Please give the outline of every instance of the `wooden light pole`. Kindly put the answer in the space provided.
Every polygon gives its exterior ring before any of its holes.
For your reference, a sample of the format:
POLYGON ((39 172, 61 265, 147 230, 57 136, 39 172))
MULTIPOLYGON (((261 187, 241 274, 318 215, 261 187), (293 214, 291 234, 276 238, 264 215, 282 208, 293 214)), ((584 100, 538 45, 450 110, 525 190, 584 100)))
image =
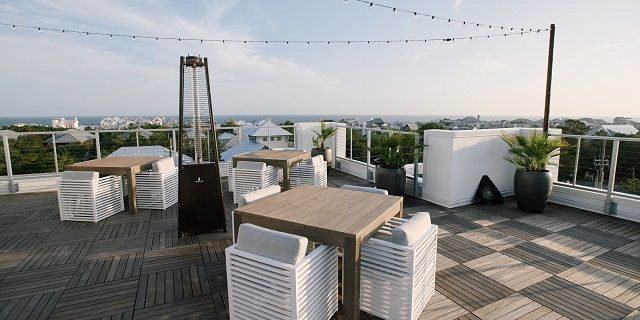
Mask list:
POLYGON ((550 29, 549 48, 548 59, 547 78, 546 87, 545 106, 543 124, 543 130, 545 134, 548 134, 549 126, 550 101, 551 95, 551 82, 552 78, 553 56, 554 47, 555 29, 555 24, 551 24, 550 29))

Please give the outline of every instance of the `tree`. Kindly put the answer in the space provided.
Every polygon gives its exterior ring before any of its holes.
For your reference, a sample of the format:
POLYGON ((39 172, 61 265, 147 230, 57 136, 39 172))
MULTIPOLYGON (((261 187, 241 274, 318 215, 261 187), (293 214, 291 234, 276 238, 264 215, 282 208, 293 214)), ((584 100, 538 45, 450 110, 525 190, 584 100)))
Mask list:
POLYGON ((587 125, 581 121, 572 119, 567 119, 563 125, 559 126, 563 131, 563 134, 580 135, 586 135, 590 129, 588 125, 587 125))
POLYGON ((446 129, 446 127, 439 123, 435 122, 426 122, 428 123, 421 124, 418 129, 418 131, 421 131, 433 129, 438 129, 442 130, 446 129))

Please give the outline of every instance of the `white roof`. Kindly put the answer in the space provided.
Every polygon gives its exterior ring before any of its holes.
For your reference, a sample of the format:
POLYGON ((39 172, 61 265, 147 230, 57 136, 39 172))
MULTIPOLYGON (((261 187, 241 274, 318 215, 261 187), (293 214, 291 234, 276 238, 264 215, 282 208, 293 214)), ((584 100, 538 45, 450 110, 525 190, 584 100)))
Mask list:
MULTIPOLYGON (((117 157, 140 156, 152 156, 167 157, 171 157, 171 152, 168 148, 158 145, 152 146, 143 146, 137 147, 133 146, 129 147, 121 147, 110 154, 106 157, 117 157)), ((192 163, 193 159, 187 155, 183 155, 183 163, 192 163)))
POLYGON ((248 141, 245 141, 232 147, 221 153, 220 157, 222 161, 231 161, 234 156, 241 154, 258 151, 267 148, 265 145, 248 141))
POLYGON ((242 129, 243 133, 246 132, 248 136, 255 137, 282 136, 289 136, 293 134, 285 130, 274 123, 270 121, 264 121, 266 122, 257 128, 250 128, 242 129))
POLYGON ((636 134, 640 131, 637 129, 632 125, 601 125, 601 129, 605 130, 610 134, 615 134, 634 135, 636 134))
POLYGON ((225 132, 216 137, 220 140, 229 140, 235 137, 235 135, 234 134, 227 132, 225 132))

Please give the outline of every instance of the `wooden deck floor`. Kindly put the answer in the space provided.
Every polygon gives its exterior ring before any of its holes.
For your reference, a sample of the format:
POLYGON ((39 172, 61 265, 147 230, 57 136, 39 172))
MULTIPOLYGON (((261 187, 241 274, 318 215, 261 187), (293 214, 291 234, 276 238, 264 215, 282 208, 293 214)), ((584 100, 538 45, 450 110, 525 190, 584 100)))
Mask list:
MULTIPOLYGON (((60 222, 55 193, 0 196, 0 319, 95 319, 196 318, 227 319, 227 300, 223 249, 231 243, 229 234, 207 234, 176 238, 177 217, 175 208, 164 211, 143 211, 140 215, 119 214, 98 223, 60 222)), ((504 206, 467 206, 450 210, 409 197, 405 199, 405 212, 430 211, 434 224, 440 225, 437 267, 436 292, 420 319, 561 319, 599 319, 640 318, 640 224, 551 204, 544 214, 525 214, 518 211, 510 198, 504 206)), ((329 185, 366 184, 363 180, 332 170, 329 185)))

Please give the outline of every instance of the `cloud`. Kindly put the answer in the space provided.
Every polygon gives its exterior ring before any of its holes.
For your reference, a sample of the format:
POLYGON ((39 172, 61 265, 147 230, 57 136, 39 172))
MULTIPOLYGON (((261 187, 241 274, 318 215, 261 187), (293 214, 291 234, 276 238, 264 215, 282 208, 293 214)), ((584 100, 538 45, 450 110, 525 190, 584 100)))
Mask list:
MULTIPOLYGON (((309 66, 287 59, 263 55, 260 46, 231 45, 188 43, 178 44, 164 41, 117 39, 110 41, 93 36, 89 38, 68 33, 63 36, 45 32, 40 34, 25 30, 8 31, 0 35, 7 58, 0 60, 0 69, 4 70, 0 78, 0 95, 10 97, 3 102, 15 108, 2 108, 2 116, 21 115, 162 114, 177 113, 178 59, 179 55, 194 54, 209 57, 214 97, 220 113, 257 112, 252 105, 277 106, 282 114, 289 112, 307 99, 321 100, 322 95, 337 89, 339 82, 332 77, 309 66), (39 94, 26 98, 10 93, 19 85, 28 86, 39 94), (287 100, 278 94, 278 88, 287 92, 287 100), (30 63, 15 64, 21 59, 30 63)), ((195 37, 251 39, 251 36, 222 23, 225 15, 236 6, 234 1, 203 2, 196 11, 182 12, 172 6, 176 3, 151 1, 137 2, 98 1, 88 4, 69 1, 26 1, 12 5, 2 4, 7 10, 0 14, 1 20, 84 30, 172 36, 182 35, 195 37), (18 18, 28 16, 28 21, 18 18)))
POLYGON ((452 7, 454 10, 458 10, 461 6, 462 4, 462 0, 454 0, 453 3, 452 7))

